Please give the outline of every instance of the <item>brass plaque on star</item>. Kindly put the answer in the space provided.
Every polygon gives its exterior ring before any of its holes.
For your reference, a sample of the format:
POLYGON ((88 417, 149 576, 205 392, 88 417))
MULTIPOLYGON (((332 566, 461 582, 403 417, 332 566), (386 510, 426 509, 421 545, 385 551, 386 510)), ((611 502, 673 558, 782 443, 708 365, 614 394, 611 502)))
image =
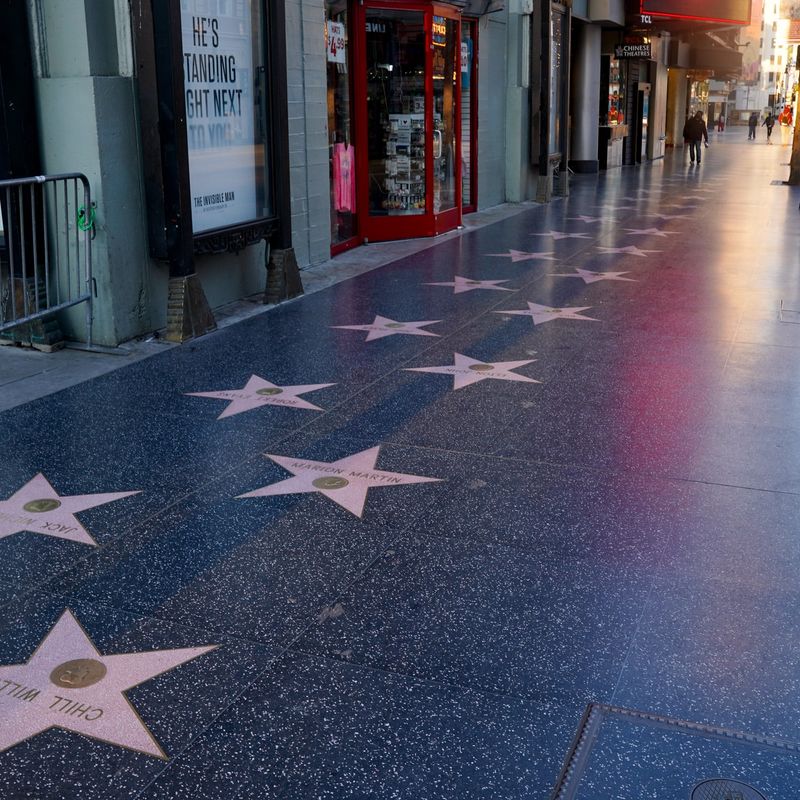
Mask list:
POLYGON ((267 388, 263 388, 256 391, 257 395, 267 396, 271 396, 281 394, 283 390, 277 387, 267 388))
POLYGON ((331 490, 340 489, 349 485, 349 481, 343 478, 334 476, 330 476, 326 477, 322 477, 315 479, 312 483, 313 486, 318 489, 331 490))
POLYGON ((32 500, 23 505, 23 509, 28 512, 35 513, 44 513, 53 511, 61 506, 61 502, 51 498, 40 499, 32 500))
POLYGON ((384 326, 387 328, 402 328, 404 324, 405 323, 391 322, 393 323, 388 323, 384 326))
POLYGON ((474 364, 469 366, 469 369, 478 372, 492 371, 495 367, 491 364, 474 364))
POLYGON ((86 658, 68 661, 56 667, 50 674, 50 681, 58 687, 70 689, 82 689, 94 685, 105 677, 107 669, 103 663, 93 659, 86 658))

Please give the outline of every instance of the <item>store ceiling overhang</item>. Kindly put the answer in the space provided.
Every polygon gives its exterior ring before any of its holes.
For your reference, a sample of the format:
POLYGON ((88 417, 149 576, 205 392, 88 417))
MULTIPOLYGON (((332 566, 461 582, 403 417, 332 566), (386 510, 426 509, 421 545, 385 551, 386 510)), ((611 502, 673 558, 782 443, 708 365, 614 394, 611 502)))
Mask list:
POLYGON ((690 69, 711 70, 717 75, 722 74, 735 74, 741 72, 743 56, 741 52, 718 47, 701 47, 693 44, 689 54, 689 65, 690 69))
POLYGON ((504 10, 506 6, 505 0, 449 0, 449 4, 460 8, 463 15, 473 17, 478 17, 493 13, 499 12, 504 10))

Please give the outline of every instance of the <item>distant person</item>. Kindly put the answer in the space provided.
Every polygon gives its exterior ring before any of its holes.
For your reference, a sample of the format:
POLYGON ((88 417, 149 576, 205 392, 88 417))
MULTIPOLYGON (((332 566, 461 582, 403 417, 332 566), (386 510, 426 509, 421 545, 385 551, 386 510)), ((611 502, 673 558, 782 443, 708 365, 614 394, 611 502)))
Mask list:
POLYGON ((723 114, 720 114, 718 118, 717 125, 717 132, 724 132, 725 126, 725 118, 723 114))
POLYGON ((749 134, 748 135, 748 140, 756 140, 756 133, 758 125, 758 113, 754 111, 751 114, 748 121, 749 134))
POLYGON ((770 111, 762 123, 762 127, 766 126, 767 130, 767 144, 771 144, 771 137, 772 133, 775 123, 775 119, 772 113, 770 111))
POLYGON ((702 153, 701 146, 703 142, 708 146, 708 134, 706 124, 703 118, 702 112, 698 111, 694 116, 689 118, 685 124, 683 134, 684 140, 688 143, 690 151, 690 163, 694 164, 696 159, 698 166, 701 162, 702 153))

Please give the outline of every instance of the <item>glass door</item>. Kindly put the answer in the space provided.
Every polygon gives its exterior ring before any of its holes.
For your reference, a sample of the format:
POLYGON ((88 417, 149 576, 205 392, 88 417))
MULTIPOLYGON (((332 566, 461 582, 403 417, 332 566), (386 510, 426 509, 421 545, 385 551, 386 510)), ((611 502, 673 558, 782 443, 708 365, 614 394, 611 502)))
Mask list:
POLYGON ((428 236, 460 224, 461 203, 459 96, 460 25, 457 13, 430 5, 410 7, 387 2, 378 7, 351 5, 362 46, 357 50, 355 111, 360 142, 357 173, 359 184, 359 230, 365 242, 428 236))
POLYGON ((368 177, 367 210, 372 234, 369 238, 399 238, 424 234, 420 224, 426 215, 427 191, 425 92, 426 61, 424 12, 385 8, 367 8, 365 21, 366 57, 367 173, 368 177))
POLYGON ((432 16, 432 103, 433 115, 432 146, 433 210, 436 233, 451 229, 459 225, 461 200, 460 193, 461 182, 457 127, 460 123, 459 107, 460 83, 460 27, 459 20, 435 12, 432 16))

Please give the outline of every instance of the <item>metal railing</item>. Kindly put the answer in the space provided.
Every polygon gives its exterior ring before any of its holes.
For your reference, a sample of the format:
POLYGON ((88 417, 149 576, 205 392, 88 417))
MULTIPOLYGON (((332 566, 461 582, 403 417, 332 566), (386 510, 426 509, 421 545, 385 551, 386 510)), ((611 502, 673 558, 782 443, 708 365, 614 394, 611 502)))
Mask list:
POLYGON ((0 335, 19 326, 38 321, 65 309, 86 303, 86 341, 91 346, 93 312, 92 241, 94 234, 94 211, 88 179, 80 172, 0 181, 0 335))

